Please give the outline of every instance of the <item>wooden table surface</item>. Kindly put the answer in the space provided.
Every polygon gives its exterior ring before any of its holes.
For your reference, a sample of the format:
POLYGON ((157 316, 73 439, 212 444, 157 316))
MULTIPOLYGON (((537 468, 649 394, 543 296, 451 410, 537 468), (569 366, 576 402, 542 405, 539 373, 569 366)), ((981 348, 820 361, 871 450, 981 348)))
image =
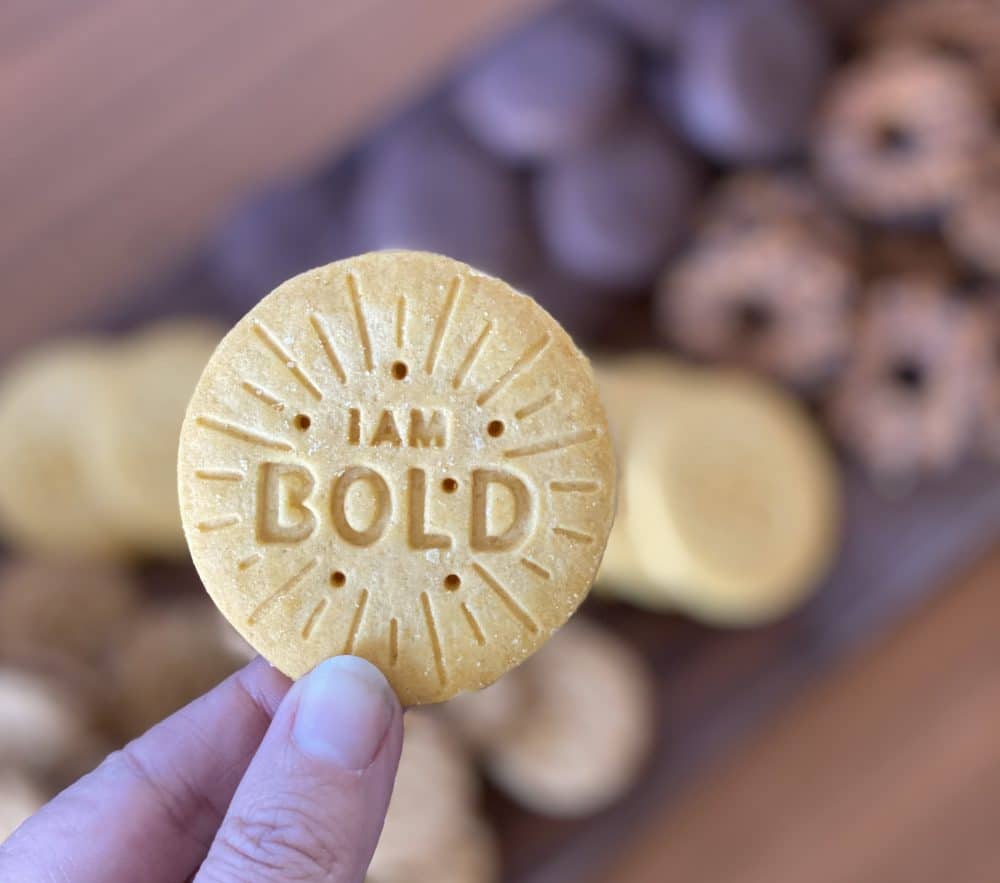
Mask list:
MULTIPOLYGON (((203 238, 234 203, 261 181, 305 170, 448 70, 476 43, 546 0, 282 0, 4 0, 0 8, 0 352, 28 342, 120 300, 136 282, 153 277, 203 238)), ((724 765, 694 782, 684 795, 638 829, 612 869, 602 869, 593 883, 721 883, 842 883, 1000 880, 1000 550, 995 550, 892 638, 870 650, 790 708, 724 765)))

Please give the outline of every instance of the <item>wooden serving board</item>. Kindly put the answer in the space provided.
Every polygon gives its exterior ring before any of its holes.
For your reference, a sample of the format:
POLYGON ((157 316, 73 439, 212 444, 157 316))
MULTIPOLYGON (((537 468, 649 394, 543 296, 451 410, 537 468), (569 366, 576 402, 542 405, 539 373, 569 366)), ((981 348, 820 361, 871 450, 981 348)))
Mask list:
MULTIPOLYGON (((624 605, 591 600, 584 613, 612 628, 638 647, 655 673, 659 687, 659 747, 639 785, 624 801, 598 816, 572 821, 547 820, 523 811, 494 791, 487 792, 487 808, 501 835, 508 883, 550 883, 583 881, 600 874, 638 826, 661 809, 683 785, 755 731, 776 710, 862 646, 869 644, 916 609, 954 573, 1000 539, 1000 470, 989 464, 972 462, 947 478, 927 482, 908 493, 894 496, 877 491, 861 473, 846 464, 841 470, 845 502, 842 546, 835 568, 810 602, 794 615, 770 627, 738 632, 710 629, 675 616, 650 614, 624 605)), ((208 313, 231 321, 236 319, 202 261, 195 260, 92 323, 103 330, 123 330, 170 313, 208 313)), ((594 342, 603 350, 618 351, 646 343, 641 303, 632 318, 610 327, 605 338, 594 342)))

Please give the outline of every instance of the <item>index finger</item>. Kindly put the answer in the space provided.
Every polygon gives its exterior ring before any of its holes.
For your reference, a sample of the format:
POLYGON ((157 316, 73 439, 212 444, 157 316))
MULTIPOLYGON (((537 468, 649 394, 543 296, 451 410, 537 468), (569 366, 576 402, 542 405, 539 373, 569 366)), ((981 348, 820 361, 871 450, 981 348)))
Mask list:
POLYGON ((282 698, 290 687, 290 681, 259 658, 104 761, 98 768, 66 790, 29 820, 0 847, 0 880, 72 880, 76 883, 139 879, 153 883, 175 883, 192 875, 203 860, 240 781, 256 751, 282 698))

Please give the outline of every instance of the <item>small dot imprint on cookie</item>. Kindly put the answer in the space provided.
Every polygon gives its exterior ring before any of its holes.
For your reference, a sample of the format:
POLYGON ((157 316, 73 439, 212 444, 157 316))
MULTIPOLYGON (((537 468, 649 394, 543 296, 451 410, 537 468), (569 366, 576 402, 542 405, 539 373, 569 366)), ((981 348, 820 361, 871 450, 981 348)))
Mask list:
POLYGON ((446 576, 443 581, 444 588, 449 591, 457 591, 461 586, 461 578, 458 574, 451 573, 446 576))
POLYGON ((334 588, 341 588, 346 584, 347 580, 346 574, 339 570, 333 572, 330 577, 330 585, 334 588))
POLYGON ((918 144, 913 132, 903 125, 893 121, 886 121, 878 130, 876 134, 876 142, 879 150, 883 153, 897 157, 901 157, 913 153, 917 149, 918 144))
POLYGON ((443 479, 441 485, 443 492, 451 494, 457 491, 459 484, 456 479, 450 477, 443 479))
POLYGON ((349 273, 346 278, 346 283, 353 310, 366 371, 370 373, 374 370, 374 366, 371 339, 369 331, 362 307, 362 296, 357 278, 353 273, 349 273))
POLYGON ((733 329, 737 336, 743 339, 759 339, 772 330, 775 324, 776 316, 771 306, 758 296, 747 296, 735 306, 733 313, 733 329))
POLYGON ((443 341, 455 311, 461 292, 463 284, 462 278, 457 276, 452 279, 443 309, 436 322, 424 369, 429 376, 433 374, 443 341))
POLYGON ((320 314, 313 312, 310 316, 310 322, 319 339, 330 364, 339 381, 343 384, 348 381, 340 359, 333 344, 332 337, 326 322, 320 314))
POLYGON ((554 392, 549 392, 534 401, 523 406, 517 409, 514 414, 516 420, 521 421, 540 412, 553 403, 556 399, 554 392))
POLYGON ((266 405, 279 412, 283 412, 287 406, 280 399, 257 384, 244 380, 241 384, 241 388, 246 392, 266 405))
POLYGON ((322 392, 313 380, 301 367, 272 331, 259 321, 253 321, 253 329, 255 334, 275 357, 281 361, 293 376, 307 391, 313 397, 318 400, 323 400, 322 392))
POLYGON ((452 380, 452 387, 459 390, 485 346, 486 341, 493 328, 493 321, 487 321, 482 330, 469 349, 460 364, 452 380))
POLYGON ((917 359, 909 357, 903 357, 894 361, 888 366, 887 379, 894 388, 905 395, 918 396, 925 391, 929 379, 924 365, 917 359))
POLYGON ((407 364, 401 361, 395 361, 391 367, 391 373, 394 378, 398 380, 403 380, 407 378, 409 371, 407 364))
POLYGON ((293 421, 294 427, 301 432, 305 432, 311 427, 312 423, 311 418, 305 414, 297 414, 293 421))
POLYGON ((343 655, 352 655, 357 636, 360 631, 367 606, 369 598, 369 591, 366 589, 361 592, 358 600, 343 651, 343 655))
POLYGON ((487 426, 487 432, 490 437, 494 438, 498 438, 503 435, 505 428, 503 421, 499 420, 491 420, 487 426))

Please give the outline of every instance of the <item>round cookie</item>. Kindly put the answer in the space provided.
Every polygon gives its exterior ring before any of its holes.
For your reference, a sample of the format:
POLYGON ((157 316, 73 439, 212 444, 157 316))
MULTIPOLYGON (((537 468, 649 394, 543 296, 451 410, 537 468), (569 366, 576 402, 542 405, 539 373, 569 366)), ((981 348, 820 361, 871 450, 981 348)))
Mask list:
POLYGON ((184 525, 196 566, 215 603, 248 641, 283 672, 297 678, 326 657, 347 652, 366 657, 384 671, 405 705, 432 702, 487 685, 536 650, 576 610, 593 581, 614 515, 615 469, 609 434, 589 364, 562 329, 536 303, 497 280, 449 258, 417 252, 379 252, 309 271, 278 288, 235 327, 215 353, 192 399, 180 441, 179 478, 184 525))
POLYGON ((102 389, 108 382, 107 347, 96 341, 62 341, 34 351, 7 368, 0 387, 0 479, 0 532, 15 546, 56 555, 107 556, 116 553, 120 544, 101 500, 95 492, 93 471, 87 447, 82 441, 102 389))
POLYGON ((702 620, 723 625, 751 625, 783 615, 814 587, 829 565, 838 535, 839 493, 833 460, 816 428, 791 398, 765 383, 745 376, 708 372, 690 380, 684 395, 675 397, 667 420, 660 409, 647 408, 637 423, 632 447, 633 467, 624 480, 631 507, 631 532, 641 567, 666 585, 678 607, 702 620))
POLYGON ((93 562, 74 562, 58 559, 23 559, 6 562, 0 570, 0 650, 5 656, 30 658, 53 653, 64 655, 86 666, 95 667, 104 660, 119 631, 135 610, 137 589, 125 572, 114 567, 93 562))
POLYGON ((188 401, 208 360, 223 335, 223 328, 205 319, 169 319, 152 325, 123 344, 113 356, 113 369, 101 390, 89 427, 92 455, 90 464, 107 509, 123 542, 137 552, 170 557, 184 556, 186 549, 180 522, 176 476, 176 457, 180 430, 188 401))
POLYGON ((440 720, 429 713, 416 711, 406 715, 403 747, 399 767, 383 830, 369 869, 370 878, 377 883, 393 883, 400 881, 440 879, 437 875, 425 876, 416 871, 440 864, 447 867, 452 853, 461 847, 467 833, 476 825, 475 814, 478 797, 478 782, 468 755, 440 720))
POLYGON ((802 146, 830 66, 831 52, 823 29, 804 6, 791 0, 744 0, 734 3, 721 0, 705 0, 686 23, 678 49, 672 95, 658 90, 661 105, 665 97, 672 98, 662 110, 667 119, 675 113, 687 137, 704 152, 723 162, 756 162, 782 158, 802 146))
POLYGON ((205 601, 152 605, 136 620, 116 647, 112 663, 111 700, 108 710, 115 730, 126 739, 136 737, 166 717, 211 689, 246 662, 230 644, 224 641, 219 631, 216 611, 205 601))
POLYGON ((0 770, 0 845, 4 842, 21 824, 42 807, 45 802, 45 796, 42 790, 29 779, 12 770, 0 770))
POLYGON ((465 742, 474 749, 479 750, 507 737, 529 704, 530 697, 526 682, 514 671, 481 690, 461 693, 453 697, 442 708, 443 713, 465 742))
POLYGON ((517 802, 542 814, 558 817, 582 816, 601 810, 622 796, 636 780, 651 747, 654 729, 652 685, 647 672, 635 652, 616 635, 581 620, 574 620, 516 675, 530 679, 534 700, 508 738, 493 746, 485 757, 489 776, 517 802))
POLYGON ((966 64, 914 47, 891 46, 858 60, 839 73, 832 86, 814 140, 814 161, 819 176, 846 206, 862 217, 880 222, 921 221, 934 218, 951 205, 973 172, 976 159, 990 143, 993 135, 990 106, 966 64))
POLYGON ((535 205, 542 238, 555 264, 593 285, 632 290, 652 281, 685 233, 686 218, 696 194, 700 176, 698 166, 656 123, 641 116, 623 122, 583 149, 556 160, 540 171, 535 183, 535 205))
POLYGON ((476 138, 499 155, 515 161, 543 160, 583 146, 608 123, 627 101, 631 77, 631 62, 628 47, 619 36, 579 10, 563 8, 534 22, 497 45, 461 76, 455 88, 454 103, 457 115, 476 138))

